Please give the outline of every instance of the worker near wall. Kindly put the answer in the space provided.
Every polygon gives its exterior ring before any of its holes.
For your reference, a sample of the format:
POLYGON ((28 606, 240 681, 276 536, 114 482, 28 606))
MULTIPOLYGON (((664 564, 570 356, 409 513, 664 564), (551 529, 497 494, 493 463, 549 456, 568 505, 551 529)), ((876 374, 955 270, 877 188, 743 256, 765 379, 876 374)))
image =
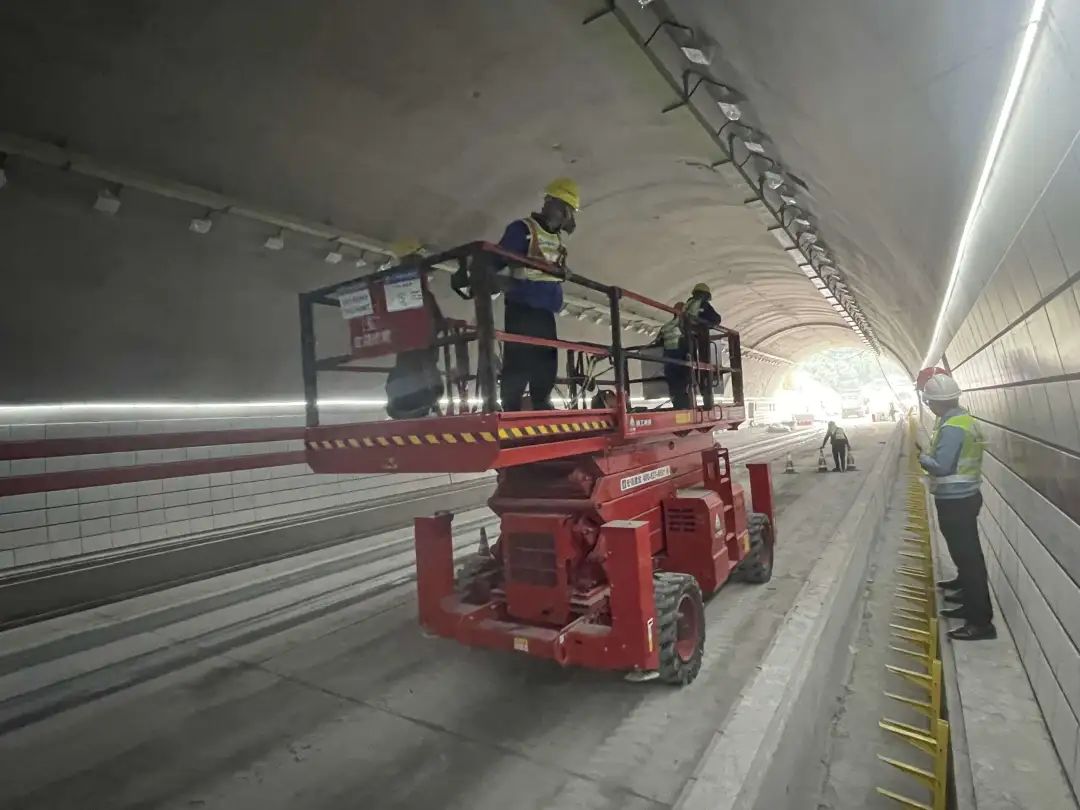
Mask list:
MULTIPOLYGON (((683 304, 676 304, 674 317, 661 327, 657 340, 662 345, 664 359, 680 362, 664 362, 664 375, 672 405, 676 409, 689 409, 693 406, 692 389, 693 369, 681 364, 689 361, 691 341, 695 341, 698 349, 697 356, 702 361, 707 361, 709 342, 707 328, 721 324, 721 317, 711 304, 711 289, 704 282, 694 285, 690 298, 683 304)), ((699 382, 707 407, 711 407, 711 392, 708 377, 699 382)))
MULTIPOLYGON (((565 266, 566 253, 561 234, 571 234, 576 227, 575 214, 580 209, 580 193, 577 184, 569 178, 558 178, 547 185, 541 211, 509 224, 499 243, 503 249, 516 254, 546 261, 561 268, 565 266)), ((531 268, 504 265, 495 270, 508 269, 509 277, 505 284, 504 330, 509 333, 553 340, 557 339, 556 315, 564 305, 561 279, 531 268)), ((552 409, 551 395, 557 377, 558 357, 556 348, 506 342, 504 346, 500 392, 502 407, 504 411, 520 411, 527 388, 533 410, 552 409)))
POLYGON ((985 442, 975 419, 959 403, 961 389, 951 376, 939 374, 928 379, 923 389, 923 399, 938 419, 928 450, 920 449, 919 463, 929 473, 930 489, 934 496, 940 528, 958 573, 957 578, 937 583, 946 590, 945 601, 958 605, 942 612, 945 617, 965 619, 964 625, 949 632, 950 637, 960 640, 996 639, 986 565, 978 534, 977 517, 982 506, 981 485, 981 466, 985 442))
POLYGON ((831 442, 831 447, 834 463, 833 471, 847 471, 847 454, 851 446, 845 430, 832 420, 828 424, 827 431, 819 450, 823 450, 826 443, 831 442))

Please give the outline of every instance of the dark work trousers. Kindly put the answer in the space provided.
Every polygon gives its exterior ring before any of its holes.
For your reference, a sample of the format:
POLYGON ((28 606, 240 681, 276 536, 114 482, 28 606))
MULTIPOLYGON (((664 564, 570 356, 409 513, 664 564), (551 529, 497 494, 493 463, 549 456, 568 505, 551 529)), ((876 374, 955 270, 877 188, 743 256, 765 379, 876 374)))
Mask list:
POLYGON ((837 441, 831 441, 831 446, 834 463, 834 468, 845 472, 847 468, 847 453, 849 445, 847 439, 837 441))
MULTIPOLYGON (((691 371, 690 367, 665 362, 664 369, 664 375, 672 405, 676 409, 689 409, 693 406, 689 391, 691 382, 691 371)), ((664 357, 684 361, 688 360, 688 355, 686 351, 681 349, 664 349, 664 357)))
POLYGON ((962 593, 965 617, 970 623, 981 626, 992 622, 993 612, 989 593, 987 569, 978 534, 977 517, 983 502, 981 492, 965 498, 935 500, 940 528, 958 572, 959 587, 962 593))
MULTIPOLYGON (((533 410, 544 410, 553 408, 550 398, 556 380, 558 364, 557 349, 553 348, 506 342, 503 349, 503 360, 500 393, 503 411, 521 411, 524 393, 528 387, 533 410)), ((510 333, 553 340, 557 338, 556 317, 553 312, 507 301, 505 306, 504 321, 505 331, 510 333)))

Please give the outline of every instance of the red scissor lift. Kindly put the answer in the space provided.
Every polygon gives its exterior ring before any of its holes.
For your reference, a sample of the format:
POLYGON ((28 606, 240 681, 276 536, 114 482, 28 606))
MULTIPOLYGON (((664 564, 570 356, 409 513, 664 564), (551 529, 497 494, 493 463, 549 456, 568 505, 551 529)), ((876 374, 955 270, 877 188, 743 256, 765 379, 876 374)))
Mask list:
POLYGON ((306 456, 315 472, 349 473, 498 471, 496 492, 488 504, 502 521, 498 541, 455 565, 450 513, 415 520, 419 620, 427 630, 465 644, 523 652, 569 665, 615 670, 686 684, 698 674, 705 634, 703 599, 733 576, 755 583, 771 578, 774 545, 771 477, 768 464, 748 464, 753 510, 746 508, 742 487, 733 481, 728 451, 716 444, 713 431, 737 428, 743 419, 741 354, 737 332, 695 324, 689 365, 702 392, 702 403, 689 410, 631 408, 631 386, 647 378, 630 376, 630 362, 656 360, 646 346, 623 346, 621 322, 628 305, 670 318, 672 307, 541 262, 507 254, 489 243, 472 243, 427 259, 301 295, 304 382, 307 407, 306 456), (320 371, 387 373, 390 367, 369 365, 371 358, 419 348, 434 349, 447 393, 440 416, 320 426, 317 377, 320 371), (499 282, 493 270, 495 259, 540 269, 606 303, 611 325, 610 344, 544 340, 496 331, 491 303, 499 282), (505 413, 497 409, 497 346, 513 341, 565 350, 570 409, 505 413), (476 319, 470 323, 443 319, 434 306, 428 283, 449 265, 466 284, 476 319), (349 354, 318 359, 313 327, 317 306, 343 307, 352 344, 349 354), (587 408, 589 383, 579 373, 583 356, 609 362, 615 407, 587 408), (713 404, 713 387, 725 374, 731 378, 732 404, 713 404))

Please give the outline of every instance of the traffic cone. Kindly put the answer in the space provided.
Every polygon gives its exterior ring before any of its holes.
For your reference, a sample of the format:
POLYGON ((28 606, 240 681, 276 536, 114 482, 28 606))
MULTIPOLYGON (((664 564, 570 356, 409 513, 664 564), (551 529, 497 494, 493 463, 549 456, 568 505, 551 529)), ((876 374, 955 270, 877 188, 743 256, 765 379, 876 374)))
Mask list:
POLYGON ((823 452, 823 450, 819 450, 819 455, 817 471, 820 472, 828 472, 827 462, 826 461, 823 452))
POLYGON ((787 458, 784 472, 787 474, 794 474, 796 471, 794 467, 792 455, 790 452, 787 454, 787 458))
POLYGON ((846 470, 850 471, 854 471, 858 469, 856 465, 855 459, 853 451, 849 449, 847 455, 846 470))
POLYGON ((491 553, 486 531, 486 527, 481 527, 477 553, 479 556, 486 557, 490 557, 491 553))

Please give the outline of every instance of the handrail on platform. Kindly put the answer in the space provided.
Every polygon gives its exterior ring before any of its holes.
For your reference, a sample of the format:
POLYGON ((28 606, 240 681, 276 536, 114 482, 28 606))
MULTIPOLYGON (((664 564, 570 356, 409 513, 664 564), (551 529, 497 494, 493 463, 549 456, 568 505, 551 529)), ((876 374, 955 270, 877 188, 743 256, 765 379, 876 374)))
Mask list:
MULTIPOLYGON (((713 384, 729 373, 732 379, 733 405, 743 405, 743 378, 740 336, 737 331, 696 321, 690 322, 689 359, 661 358, 646 351, 656 345, 624 346, 622 340, 623 299, 628 299, 667 316, 676 313, 676 308, 620 287, 599 282, 543 260, 513 254, 490 242, 475 241, 423 258, 415 258, 398 265, 301 294, 299 298, 307 427, 319 427, 318 374, 325 371, 388 373, 390 368, 356 363, 363 358, 396 354, 396 347, 388 344, 383 351, 370 351, 353 336, 349 354, 318 358, 314 332, 316 306, 342 307, 341 298, 367 289, 366 308, 355 320, 377 320, 389 313, 375 313, 371 301, 372 291, 405 276, 423 280, 423 296, 428 297, 427 277, 448 264, 458 268, 451 284, 457 294, 474 302, 474 323, 441 319, 443 326, 425 348, 442 351, 442 375, 448 400, 446 415, 498 412, 497 345, 511 343, 543 346, 566 351, 567 376, 560 379, 569 385, 569 399, 575 411, 588 406, 587 388, 596 382, 579 371, 583 357, 608 358, 612 364, 614 390, 620 422, 631 409, 628 361, 681 365, 691 369, 695 377, 693 388, 702 392, 702 405, 694 404, 693 410, 702 414, 714 411, 713 384), (527 267, 601 295, 606 299, 611 332, 608 345, 513 334, 495 327, 492 300, 507 284, 500 272, 507 266, 527 267), (468 344, 477 343, 476 372, 472 371, 468 344), (721 341, 727 344, 728 365, 719 363, 721 341), (475 396, 469 397, 468 384, 475 383, 475 396), (469 403, 479 399, 479 407, 469 403)), ((650 381, 656 378, 640 377, 633 381, 650 381)))

